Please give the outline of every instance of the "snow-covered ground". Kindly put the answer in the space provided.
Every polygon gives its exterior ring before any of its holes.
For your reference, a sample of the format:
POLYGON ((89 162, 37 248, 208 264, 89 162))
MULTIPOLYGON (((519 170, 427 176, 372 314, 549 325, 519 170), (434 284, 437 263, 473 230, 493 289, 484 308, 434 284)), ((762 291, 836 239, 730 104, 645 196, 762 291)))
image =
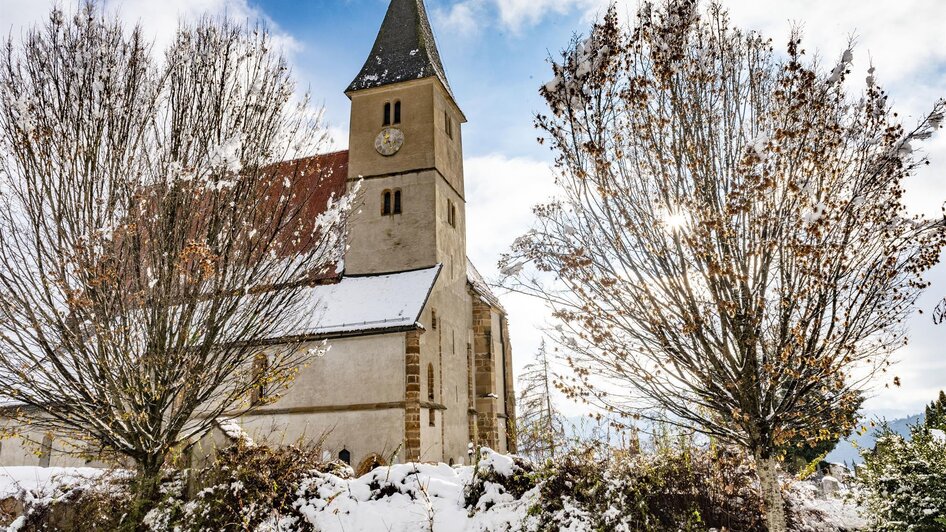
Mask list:
MULTIPOLYGON (((297 501, 303 518, 317 529, 326 532, 389 530, 394 532, 405 531, 477 531, 524 530, 527 509, 534 503, 537 496, 536 489, 520 498, 514 497, 497 485, 488 483, 473 515, 465 508, 463 487, 472 481, 473 467, 452 467, 445 465, 406 464, 380 468, 362 477, 348 480, 332 475, 323 475, 309 481, 301 487, 311 494, 297 501), (373 498, 372 494, 376 487, 385 484, 395 485, 398 491, 382 498, 373 498)), ((296 523, 286 521, 272 526, 271 530, 290 531, 296 523)))
POLYGON ((0 499, 17 496, 22 493, 32 493, 36 494, 52 492, 60 486, 77 484, 87 482, 95 479, 102 475, 103 470, 94 468, 69 468, 25 466, 21 467, 0 467, 0 499))
MULTIPOLYGON (((485 449, 477 469, 472 466, 456 466, 408 463, 378 468, 362 477, 346 479, 347 475, 315 472, 299 486, 292 516, 266 522, 256 530, 263 532, 288 532, 298 530, 306 523, 323 532, 384 531, 476 532, 499 531, 522 532, 538 530, 538 522, 529 510, 539 502, 539 486, 516 497, 501 485, 488 480, 521 474, 512 458, 485 449), (471 494, 471 486, 478 486, 477 493, 471 494)), ((839 530, 857 530, 865 525, 856 508, 843 499, 843 493, 826 497, 815 482, 793 482, 788 493, 793 507, 804 516, 806 524, 797 529, 806 532, 835 532, 839 530)), ((101 476, 101 470, 82 468, 75 469, 18 467, 0 469, 0 499, 17 495, 32 499, 55 497, 63 484, 81 484, 101 476)), ((591 530, 591 520, 583 511, 565 502, 565 508, 557 520, 565 530, 576 532, 591 530)), ((147 520, 157 531, 174 530, 166 516, 156 509, 147 520)), ((212 487, 207 490, 244 490, 242 483, 235 482, 212 487)))
POLYGON ((837 493, 826 496, 814 482, 794 482, 789 489, 788 496, 796 507, 796 511, 804 516, 804 521, 808 523, 816 523, 800 528, 800 532, 814 532, 844 530, 857 530, 866 528, 867 522, 860 514, 857 507, 848 499, 849 491, 842 487, 837 493))

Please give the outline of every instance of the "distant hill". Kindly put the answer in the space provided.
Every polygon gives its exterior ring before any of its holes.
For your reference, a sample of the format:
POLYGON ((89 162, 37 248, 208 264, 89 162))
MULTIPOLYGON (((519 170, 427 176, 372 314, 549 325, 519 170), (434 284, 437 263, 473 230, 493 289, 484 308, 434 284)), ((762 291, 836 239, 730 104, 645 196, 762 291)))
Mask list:
MULTIPOLYGON (((859 450, 862 449, 873 449, 876 438, 876 429, 867 432, 866 434, 840 441, 833 451, 827 456, 826 460, 830 462, 851 463, 859 464, 863 462, 859 450)), ((888 421, 888 424, 893 431, 904 436, 909 437, 910 433, 909 427, 923 422, 925 418, 924 413, 888 421)))

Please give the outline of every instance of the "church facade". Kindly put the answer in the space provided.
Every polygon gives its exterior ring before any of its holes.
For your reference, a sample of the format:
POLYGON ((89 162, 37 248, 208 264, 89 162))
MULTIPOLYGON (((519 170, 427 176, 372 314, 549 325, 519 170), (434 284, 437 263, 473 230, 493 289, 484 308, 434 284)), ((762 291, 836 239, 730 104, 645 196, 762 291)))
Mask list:
MULTIPOLYGON (((279 400, 239 416, 235 421, 253 439, 274 444, 320 442, 325 451, 360 470, 394 461, 467 462, 469 442, 490 446, 500 452, 515 452, 515 398, 513 389, 512 356, 506 312, 466 256, 466 208, 461 125, 467 121, 449 86, 422 0, 392 0, 372 49, 361 71, 345 92, 351 101, 349 150, 282 163, 302 165, 321 176, 317 200, 360 184, 360 208, 349 220, 349 242, 339 274, 308 290, 315 325, 304 333, 306 342, 329 342, 329 352, 301 369, 291 389, 279 400)), ((30 440, 43 440, 39 450, 7 440, 0 450, 0 465, 83 465, 59 448, 50 435, 30 440)), ((226 442, 224 430, 205 437, 197 446, 199 454, 226 442)))

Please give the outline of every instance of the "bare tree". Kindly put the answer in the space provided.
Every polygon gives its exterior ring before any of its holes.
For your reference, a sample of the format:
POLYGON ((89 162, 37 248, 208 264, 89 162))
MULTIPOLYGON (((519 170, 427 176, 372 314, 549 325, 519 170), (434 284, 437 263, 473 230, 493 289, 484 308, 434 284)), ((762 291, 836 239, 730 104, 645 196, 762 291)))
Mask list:
POLYGON ((563 450, 565 435, 565 426, 563 417, 553 403, 552 392, 554 388, 552 371, 545 341, 543 339, 535 361, 525 366, 519 378, 520 397, 517 401, 518 409, 516 433, 518 440, 517 448, 520 453, 534 460, 545 460, 553 457, 563 450))
POLYGON ((321 348, 305 349, 294 343, 262 345, 261 341, 285 334, 301 323, 302 289, 336 262, 344 241, 343 227, 352 196, 331 197, 317 216, 307 209, 328 170, 301 163, 275 163, 316 150, 325 138, 325 128, 306 97, 296 101, 290 72, 265 31, 207 19, 181 28, 161 61, 154 61, 139 29, 127 32, 88 3, 71 19, 54 9, 44 27, 27 32, 21 43, 7 42, 0 63, 0 134, 3 207, 0 211, 0 395, 25 405, 18 413, 34 427, 95 443, 136 463, 144 499, 151 496, 168 454, 205 434, 216 419, 253 406, 249 401, 263 387, 271 401, 287 386, 300 365, 321 348))
POLYGON ((672 0, 657 6, 644 2, 633 30, 622 30, 613 7, 585 40, 576 39, 553 66, 555 78, 541 89, 552 113, 536 117, 557 160, 559 199, 536 208, 537 223, 500 263, 511 287, 547 299, 562 325, 575 377, 564 384, 565 392, 623 415, 661 417, 746 449, 756 457, 771 530, 785 530, 784 510, 776 479, 776 458, 787 443, 818 442, 848 427, 862 389, 879 373, 887 371, 890 354, 906 340, 901 324, 925 283, 920 275, 937 261, 946 239, 943 221, 908 216, 902 201, 903 180, 925 161, 912 147, 942 125, 943 101, 913 129, 905 131, 870 69, 863 93, 852 99, 844 90, 853 51, 847 49, 829 73, 805 57, 797 31, 792 34, 784 53, 775 54, 770 40, 731 27, 724 9, 714 3, 701 12, 696 0, 672 0))

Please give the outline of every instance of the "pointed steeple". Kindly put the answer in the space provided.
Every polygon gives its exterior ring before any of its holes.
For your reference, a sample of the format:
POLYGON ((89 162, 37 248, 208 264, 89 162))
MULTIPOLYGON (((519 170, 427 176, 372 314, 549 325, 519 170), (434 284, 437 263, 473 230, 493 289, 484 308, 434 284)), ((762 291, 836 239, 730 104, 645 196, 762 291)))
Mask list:
POLYGON ((371 52, 360 72, 347 89, 346 93, 405 81, 437 76, 449 93, 450 88, 445 75, 423 0, 392 0, 389 7, 371 52))

